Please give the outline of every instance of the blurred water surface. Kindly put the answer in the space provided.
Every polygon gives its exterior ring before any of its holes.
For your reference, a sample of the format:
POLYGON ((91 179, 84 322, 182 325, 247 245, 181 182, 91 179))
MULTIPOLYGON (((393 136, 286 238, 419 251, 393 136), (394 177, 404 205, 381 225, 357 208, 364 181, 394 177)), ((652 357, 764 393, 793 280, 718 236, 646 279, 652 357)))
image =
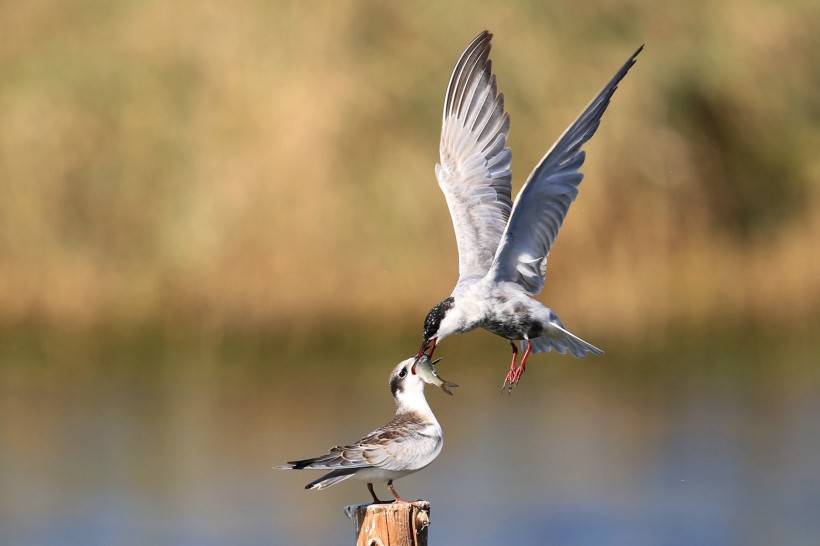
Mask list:
MULTIPOLYGON (((427 396, 445 431, 445 450, 428 469, 396 483, 402 496, 432 501, 431 544, 560 544, 564 545, 817 544, 820 527, 820 374, 817 369, 818 341, 805 334, 777 340, 727 335, 642 349, 612 342, 605 356, 580 362, 568 357, 538 355, 511 397, 498 391, 507 363, 507 346, 489 335, 475 333, 450 340, 440 349, 442 375, 461 384, 454 398, 429 390, 427 396)), ((159 349, 133 346, 99 348, 67 339, 54 344, 4 343, 0 398, 0 543, 5 545, 128 544, 354 544, 342 507, 369 499, 364 484, 347 482, 320 493, 301 489, 317 473, 273 471, 271 467, 290 459, 315 455, 332 445, 352 441, 391 418, 393 407, 386 381, 390 366, 405 356, 396 347, 413 347, 413 340, 397 340, 372 347, 349 339, 349 349, 269 343, 255 348, 222 342, 219 350, 184 343, 159 349)))

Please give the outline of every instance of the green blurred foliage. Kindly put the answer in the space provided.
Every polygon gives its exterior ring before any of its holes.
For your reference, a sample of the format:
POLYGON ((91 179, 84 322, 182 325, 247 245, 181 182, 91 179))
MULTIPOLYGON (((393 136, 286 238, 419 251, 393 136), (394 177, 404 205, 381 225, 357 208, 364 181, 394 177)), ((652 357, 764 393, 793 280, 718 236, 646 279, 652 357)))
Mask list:
POLYGON ((585 182, 555 247, 543 300, 586 334, 640 338, 681 325, 703 327, 715 320, 798 326, 820 311, 820 263, 815 254, 820 231, 820 107, 819 4, 802 0, 782 2, 520 2, 499 4, 399 2, 167 2, 37 0, 0 6, 0 323, 11 329, 57 325, 70 331, 99 327, 206 331, 285 329, 298 332, 338 324, 416 330, 427 308, 447 295, 456 276, 455 246, 446 207, 433 176, 444 87, 460 51, 484 27, 496 33, 492 59, 512 120, 514 191, 561 131, 638 45, 647 47, 618 92, 588 150, 585 182))

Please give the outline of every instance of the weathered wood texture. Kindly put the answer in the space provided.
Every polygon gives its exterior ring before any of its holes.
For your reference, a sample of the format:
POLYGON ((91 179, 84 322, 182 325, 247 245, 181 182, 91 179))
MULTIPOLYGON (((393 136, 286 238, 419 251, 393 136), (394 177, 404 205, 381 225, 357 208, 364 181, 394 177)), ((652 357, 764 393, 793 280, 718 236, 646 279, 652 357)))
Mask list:
POLYGON ((350 505, 345 508, 346 515, 354 522, 357 541, 355 546, 427 546, 427 531, 430 521, 430 504, 426 501, 417 501, 410 503, 371 504, 367 505, 350 505))

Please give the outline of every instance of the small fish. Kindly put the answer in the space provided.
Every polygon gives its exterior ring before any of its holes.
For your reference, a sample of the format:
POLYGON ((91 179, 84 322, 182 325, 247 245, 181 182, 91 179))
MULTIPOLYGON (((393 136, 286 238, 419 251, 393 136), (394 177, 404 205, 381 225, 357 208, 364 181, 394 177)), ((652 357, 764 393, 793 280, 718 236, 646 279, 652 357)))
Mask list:
POLYGON ((442 360, 439 358, 432 362, 427 355, 422 355, 415 366, 414 370, 424 382, 438 387, 446 393, 452 396, 453 394, 449 388, 458 387, 457 384, 443 380, 438 374, 435 368, 435 364, 442 360))

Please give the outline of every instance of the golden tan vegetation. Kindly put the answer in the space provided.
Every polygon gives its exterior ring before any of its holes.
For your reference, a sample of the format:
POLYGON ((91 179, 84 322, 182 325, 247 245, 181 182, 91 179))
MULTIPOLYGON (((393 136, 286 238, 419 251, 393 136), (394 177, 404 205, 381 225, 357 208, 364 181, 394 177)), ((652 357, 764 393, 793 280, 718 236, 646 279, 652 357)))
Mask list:
POLYGON ((543 298, 575 331, 622 336, 674 324, 706 325, 709 320, 772 321, 780 326, 799 325, 820 312, 820 54, 820 4, 807 1, 767 2, 525 2, 478 8, 471 2, 135 2, 34 0, 0 6, 0 320, 7 327, 57 324, 80 328, 98 325, 185 324, 221 329, 288 325, 291 329, 336 322, 418 328, 424 312, 449 293, 456 274, 456 251, 446 207, 434 178, 442 97, 451 68, 462 49, 483 27, 496 33, 493 61, 512 119, 514 191, 555 138, 638 45, 648 45, 616 96, 588 150, 585 181, 556 245, 543 298))

